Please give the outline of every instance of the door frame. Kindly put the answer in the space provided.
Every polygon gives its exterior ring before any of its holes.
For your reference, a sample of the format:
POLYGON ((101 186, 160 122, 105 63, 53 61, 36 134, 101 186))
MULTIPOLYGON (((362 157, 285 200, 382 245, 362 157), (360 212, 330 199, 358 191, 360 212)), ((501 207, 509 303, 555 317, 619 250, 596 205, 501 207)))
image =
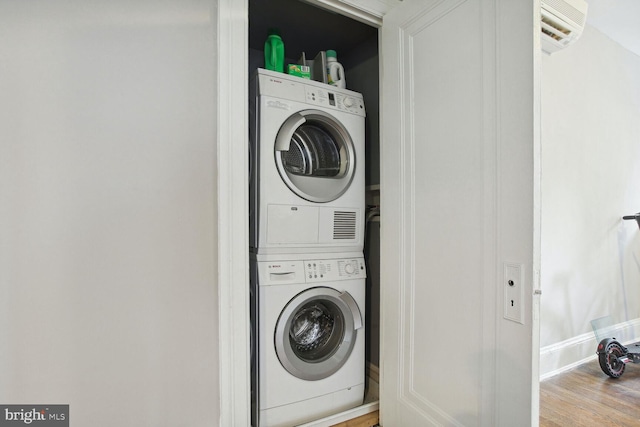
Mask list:
MULTIPOLYGON (((218 305, 219 378, 219 426, 251 426, 250 345, 248 228, 249 202, 248 151, 248 114, 246 105, 248 97, 248 74, 237 70, 248 70, 248 0, 219 0, 214 15, 217 21, 216 42, 216 63, 217 112, 215 121, 217 125, 217 221, 218 243, 217 251, 218 305)), ((381 27, 384 8, 366 10, 347 5, 336 0, 304 0, 376 27, 381 27)), ((378 2, 377 6, 385 6, 378 2)))
POLYGON ((217 52, 212 52, 217 59, 215 80, 216 84, 217 110, 215 120, 217 127, 217 243, 218 332, 219 384, 219 426, 251 426, 250 392, 250 339, 248 225, 249 202, 248 185, 248 113, 247 109, 248 89, 247 72, 237 72, 248 69, 248 0, 219 0, 212 11, 217 21, 216 42, 217 52))

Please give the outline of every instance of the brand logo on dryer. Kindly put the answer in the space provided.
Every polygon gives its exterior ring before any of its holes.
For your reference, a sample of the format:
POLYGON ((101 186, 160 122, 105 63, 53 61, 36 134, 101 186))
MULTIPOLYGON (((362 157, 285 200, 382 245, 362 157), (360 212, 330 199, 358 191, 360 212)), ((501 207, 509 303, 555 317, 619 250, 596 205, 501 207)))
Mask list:
POLYGON ((283 102, 279 101, 268 101, 267 104, 268 107, 280 109, 285 110, 289 110, 290 108, 291 107, 287 104, 283 102))

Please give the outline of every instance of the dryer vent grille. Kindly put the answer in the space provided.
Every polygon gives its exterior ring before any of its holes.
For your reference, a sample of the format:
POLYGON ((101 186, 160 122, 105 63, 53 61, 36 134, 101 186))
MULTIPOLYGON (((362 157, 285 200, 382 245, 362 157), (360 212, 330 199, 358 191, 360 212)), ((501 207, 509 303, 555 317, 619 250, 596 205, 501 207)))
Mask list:
POLYGON ((352 211, 334 211, 334 222, 333 239, 356 239, 356 212, 352 211))

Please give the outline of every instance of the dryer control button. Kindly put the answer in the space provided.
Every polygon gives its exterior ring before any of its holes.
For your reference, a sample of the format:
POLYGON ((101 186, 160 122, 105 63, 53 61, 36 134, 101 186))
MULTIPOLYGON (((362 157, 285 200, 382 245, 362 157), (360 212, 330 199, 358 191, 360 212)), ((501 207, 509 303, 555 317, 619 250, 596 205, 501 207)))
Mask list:
POLYGON ((345 97, 343 102, 346 107, 352 107, 354 104, 354 99, 350 97, 345 97))

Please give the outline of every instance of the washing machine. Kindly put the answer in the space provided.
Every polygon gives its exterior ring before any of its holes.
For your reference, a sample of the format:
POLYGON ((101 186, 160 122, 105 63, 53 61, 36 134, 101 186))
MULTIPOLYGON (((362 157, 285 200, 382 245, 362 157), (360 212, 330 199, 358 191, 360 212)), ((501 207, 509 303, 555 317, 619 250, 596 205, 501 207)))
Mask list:
POLYGON ((365 205, 365 109, 362 95, 356 92, 281 73, 258 69, 250 83, 250 230, 250 249, 256 253, 328 252, 363 251, 365 205))
POLYGON ((254 427, 288 427, 319 419, 363 404, 365 381, 365 347, 364 320, 366 270, 362 253, 270 255, 251 254, 252 370, 252 423, 254 427))

